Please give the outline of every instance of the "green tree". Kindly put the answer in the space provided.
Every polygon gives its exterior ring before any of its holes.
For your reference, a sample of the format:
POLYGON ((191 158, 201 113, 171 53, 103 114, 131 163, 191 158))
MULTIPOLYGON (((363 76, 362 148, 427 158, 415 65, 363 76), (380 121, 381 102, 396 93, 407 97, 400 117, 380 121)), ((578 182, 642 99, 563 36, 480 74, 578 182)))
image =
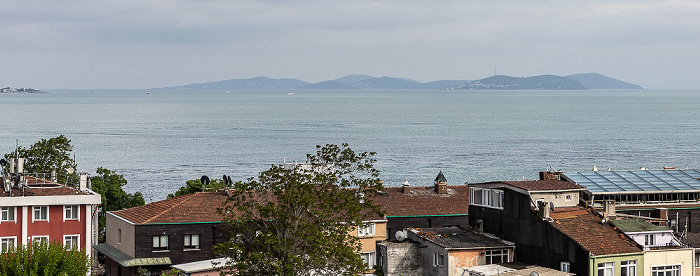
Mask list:
POLYGON ((223 188, 228 186, 223 179, 215 179, 211 180, 209 184, 205 186, 202 184, 201 179, 197 179, 193 180, 187 180, 186 185, 181 187, 173 194, 168 194, 167 198, 171 198, 178 197, 183 195, 192 193, 201 192, 207 189, 223 188))
POLYGON ((58 183, 67 183, 65 179, 77 179, 74 174, 76 166, 75 160, 71 156, 73 148, 71 144, 71 140, 67 139, 63 134, 57 137, 48 139, 42 139, 28 148, 18 146, 17 153, 13 152, 5 154, 4 159, 9 160, 18 156, 24 159, 25 174, 31 173, 46 174, 50 174, 52 170, 56 170, 57 174, 58 183), (73 172, 68 173, 69 168, 73 168, 73 172))
POLYGON ((141 192, 137 192, 133 194, 129 194, 122 189, 127 184, 127 180, 121 175, 104 168, 100 167, 96 171, 96 176, 91 177, 92 189, 95 192, 101 195, 101 199, 100 212, 98 220, 98 238, 99 242, 105 242, 106 226, 106 211, 115 211, 142 205, 144 205, 145 201, 141 192))
POLYGON ((358 225, 381 214, 380 207, 373 201, 382 188, 378 170, 373 167, 375 153, 355 153, 346 144, 339 146, 335 145, 317 146, 317 153, 307 155, 307 166, 302 166, 289 170, 275 164, 269 169, 260 173, 257 179, 253 178, 235 184, 233 192, 225 206, 217 211, 225 217, 223 221, 228 235, 227 242, 216 245, 216 252, 230 258, 221 271, 237 271, 238 275, 307 275, 317 273, 332 273, 338 275, 359 275, 368 269, 358 254, 361 245, 358 238, 350 234, 358 225))
POLYGON ((62 244, 56 242, 52 242, 48 244, 34 244, 30 246, 11 247, 9 251, 0 255, 0 275, 7 276, 42 275, 86 275, 89 270, 91 263, 90 259, 86 255, 84 249, 78 250, 65 250, 62 244))

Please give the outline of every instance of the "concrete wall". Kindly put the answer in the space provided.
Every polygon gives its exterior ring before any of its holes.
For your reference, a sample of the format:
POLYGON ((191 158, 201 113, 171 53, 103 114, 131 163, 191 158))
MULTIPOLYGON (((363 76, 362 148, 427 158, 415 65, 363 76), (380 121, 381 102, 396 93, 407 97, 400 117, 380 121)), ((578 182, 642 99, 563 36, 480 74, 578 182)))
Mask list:
POLYGON ((110 245, 131 257, 135 257, 135 226, 129 223, 124 220, 117 217, 110 213, 108 213, 106 217, 106 243, 110 245), (121 244, 119 241, 119 229, 121 229, 121 244))
POLYGON ((694 257, 694 249, 690 248, 686 248, 684 249, 657 250, 645 251, 644 260, 644 275, 650 276, 652 271, 652 267, 658 266, 681 265, 681 276, 692 276, 695 270, 693 261, 694 257))
POLYGON ((411 242, 402 242, 398 243, 392 242, 383 242, 377 244, 377 250, 380 257, 384 275, 389 276, 422 276, 423 272, 421 260, 423 259, 417 243, 411 242))
POLYGON ((632 260, 636 261, 637 273, 636 275, 650 275, 647 271, 644 251, 639 253, 620 254, 614 255, 596 256, 592 257, 589 263, 590 267, 590 271, 589 275, 598 275, 598 264, 603 263, 612 262, 614 265, 614 275, 621 275, 621 261, 628 261, 632 260))
MULTIPOLYGON (((559 192, 537 193, 531 193, 532 200, 536 202, 539 198, 547 202, 553 202, 555 208, 562 207, 572 207, 577 205, 579 201, 579 191, 573 192, 559 192), (566 200, 567 196, 568 196, 572 199, 566 200)), ((534 208, 535 206, 531 204, 534 208)))

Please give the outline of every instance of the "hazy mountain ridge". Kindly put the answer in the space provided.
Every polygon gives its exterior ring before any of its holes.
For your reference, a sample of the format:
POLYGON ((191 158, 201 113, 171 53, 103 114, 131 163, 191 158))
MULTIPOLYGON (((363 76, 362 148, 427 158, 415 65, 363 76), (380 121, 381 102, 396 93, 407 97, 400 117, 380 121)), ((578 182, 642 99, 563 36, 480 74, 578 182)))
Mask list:
POLYGON ((359 74, 349 75, 333 80, 328 80, 315 83, 309 83, 301 80, 285 78, 281 79, 276 79, 265 77, 259 77, 247 79, 235 79, 203 83, 191 84, 183 86, 167 87, 162 89, 180 89, 184 90, 193 89, 440 89, 463 90, 563 90, 607 89, 644 89, 639 86, 595 73, 587 73, 566 76, 546 75, 527 77, 514 77, 502 75, 498 75, 478 80, 441 80, 424 83, 409 79, 384 76, 385 77, 375 77, 359 74))

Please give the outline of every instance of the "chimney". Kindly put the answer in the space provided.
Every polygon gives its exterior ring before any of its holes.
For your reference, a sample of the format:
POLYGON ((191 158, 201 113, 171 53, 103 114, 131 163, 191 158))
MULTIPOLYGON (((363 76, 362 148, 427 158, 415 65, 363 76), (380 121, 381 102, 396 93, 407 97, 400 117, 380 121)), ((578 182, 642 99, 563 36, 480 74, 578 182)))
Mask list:
POLYGON ((407 194, 409 194, 411 189, 410 184, 407 180, 403 183, 402 188, 402 193, 407 194))
POLYGON ((554 171, 540 171, 539 174, 540 180, 560 180, 560 172, 554 171))
POLYGON ((606 221, 615 220, 616 218, 616 212, 615 201, 613 200, 605 200, 604 203, 604 220, 606 221))
POLYGON ((666 208, 657 208, 656 210, 655 208, 656 217, 658 217, 660 219, 664 220, 664 222, 662 222, 661 221, 660 226, 664 226, 668 227, 671 225, 668 225, 668 209, 666 208))
POLYGON ((543 219, 547 219, 550 218, 551 207, 550 206, 550 202, 541 201, 537 201, 538 207, 538 216, 543 219))
POLYGON ((80 177, 79 188, 81 191, 85 191, 88 189, 87 186, 88 178, 89 174, 87 173, 80 173, 80 177))
POLYGON ((440 171, 434 182, 435 188, 435 192, 439 194, 447 194, 447 190, 446 179, 442 172, 443 171, 440 171))

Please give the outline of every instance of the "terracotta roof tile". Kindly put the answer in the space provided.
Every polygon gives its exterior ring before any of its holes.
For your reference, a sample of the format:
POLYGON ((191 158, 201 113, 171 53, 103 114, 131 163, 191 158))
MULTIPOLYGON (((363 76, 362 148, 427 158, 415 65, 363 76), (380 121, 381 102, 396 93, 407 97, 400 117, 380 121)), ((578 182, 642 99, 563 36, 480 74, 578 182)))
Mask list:
POLYGON ((113 212, 111 213, 136 224, 175 223, 202 222, 217 222, 222 220, 221 216, 217 214, 216 209, 221 207, 228 197, 225 193, 219 192, 198 192, 200 193, 189 194, 178 197, 155 202, 140 206, 113 212))
POLYGON ((582 189, 586 189, 585 187, 580 185, 564 181, 558 180, 535 180, 531 181, 501 181, 503 183, 516 187, 530 191, 534 191, 536 190, 540 191, 547 190, 567 190, 582 189))
POLYGON ((402 193, 402 187, 387 187, 383 190, 387 195, 379 196, 374 200, 377 204, 381 205, 386 212, 386 216, 413 216, 436 215, 463 215, 468 213, 469 197, 469 187, 466 185, 447 185, 447 194, 436 194, 434 186, 410 186, 411 192, 406 194, 402 193))
POLYGON ((563 233, 572 239, 585 249, 595 256, 624 253, 634 253, 642 251, 634 241, 630 239, 607 223, 601 223, 601 217, 592 210, 581 210, 566 212, 559 212, 550 214, 553 220, 549 223, 563 233))

